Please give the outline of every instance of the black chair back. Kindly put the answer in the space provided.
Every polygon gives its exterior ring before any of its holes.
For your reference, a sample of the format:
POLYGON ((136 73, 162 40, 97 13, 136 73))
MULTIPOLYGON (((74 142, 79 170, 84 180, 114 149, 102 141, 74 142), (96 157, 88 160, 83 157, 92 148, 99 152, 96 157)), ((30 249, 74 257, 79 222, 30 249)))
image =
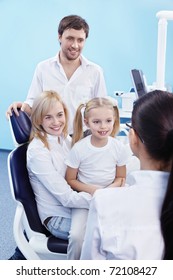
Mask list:
POLYGON ((38 232, 48 234, 47 230, 44 227, 41 222, 38 214, 37 207, 35 199, 35 196, 30 183, 26 166, 26 153, 28 144, 27 143, 21 146, 20 146, 11 152, 9 161, 11 173, 11 177, 13 184, 13 189, 15 197, 16 200, 21 202, 23 205, 30 227, 32 230, 38 232))

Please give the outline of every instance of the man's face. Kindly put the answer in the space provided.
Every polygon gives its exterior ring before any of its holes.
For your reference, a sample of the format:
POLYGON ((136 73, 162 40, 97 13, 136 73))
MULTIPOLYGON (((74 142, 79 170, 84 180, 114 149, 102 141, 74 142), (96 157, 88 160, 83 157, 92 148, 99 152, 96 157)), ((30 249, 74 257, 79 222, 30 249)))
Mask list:
POLYGON ((64 31, 62 35, 59 35, 59 40, 61 47, 61 51, 64 57, 69 60, 76 60, 80 55, 84 46, 86 38, 86 34, 83 29, 79 30, 72 29, 68 29, 64 31))

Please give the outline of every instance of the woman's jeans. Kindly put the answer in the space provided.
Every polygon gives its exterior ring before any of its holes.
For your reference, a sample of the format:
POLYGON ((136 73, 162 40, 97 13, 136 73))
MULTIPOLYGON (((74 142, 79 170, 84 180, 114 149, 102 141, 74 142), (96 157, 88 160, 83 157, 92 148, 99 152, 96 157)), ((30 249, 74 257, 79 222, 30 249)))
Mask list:
POLYGON ((68 260, 79 260, 80 258, 81 251, 84 238, 85 231, 88 212, 88 210, 86 209, 73 208, 72 211, 72 218, 67 218, 56 216, 51 218, 48 222, 46 226, 47 229, 56 237, 66 240, 68 240, 67 257, 68 260))
POLYGON ((46 226, 49 231, 50 232, 51 232, 53 236, 57 237, 64 240, 68 240, 70 228, 71 228, 71 220, 70 218, 66 218, 57 216, 53 216, 48 222, 46 226))

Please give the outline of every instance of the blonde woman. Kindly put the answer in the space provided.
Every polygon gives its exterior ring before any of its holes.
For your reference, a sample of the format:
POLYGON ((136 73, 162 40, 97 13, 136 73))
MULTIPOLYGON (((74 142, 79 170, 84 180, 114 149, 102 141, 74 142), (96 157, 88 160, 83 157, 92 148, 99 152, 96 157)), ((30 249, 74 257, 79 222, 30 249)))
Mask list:
POLYGON ((67 259, 79 259, 81 247, 80 238, 80 232, 77 232, 77 236, 73 239, 71 235, 71 216, 72 208, 80 207, 88 209, 91 196, 86 193, 73 191, 67 183, 65 179, 66 166, 64 160, 70 150, 71 144, 71 139, 67 134, 68 111, 64 103, 56 92, 52 91, 45 91, 34 100, 31 117, 32 127, 30 142, 27 153, 27 166, 31 183, 35 194, 39 215, 44 226, 55 236, 64 239, 69 240, 70 248, 67 255, 67 259))

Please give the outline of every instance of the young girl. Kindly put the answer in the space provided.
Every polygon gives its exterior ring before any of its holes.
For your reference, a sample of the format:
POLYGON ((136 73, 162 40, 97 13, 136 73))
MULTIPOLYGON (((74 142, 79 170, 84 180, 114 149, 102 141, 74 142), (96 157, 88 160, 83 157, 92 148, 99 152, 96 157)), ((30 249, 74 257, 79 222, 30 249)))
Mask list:
POLYGON ((132 123, 127 125, 130 127, 129 138, 132 151, 139 158, 141 170, 133 171, 127 179, 130 186, 126 188, 118 188, 106 190, 100 190, 96 192, 90 206, 88 218, 85 238, 82 251, 81 259, 102 259, 131 260, 138 259, 151 260, 162 259, 173 260, 173 94, 157 90, 144 95, 136 101, 134 107, 132 114, 132 123))
POLYGON ((85 191, 91 194, 93 194, 97 188, 113 187, 120 187, 124 185, 126 176, 126 163, 129 156, 129 151, 124 144, 115 138, 115 136, 119 130, 119 114, 117 106, 114 106, 112 102, 107 98, 93 98, 88 103, 80 105, 77 110, 74 122, 73 146, 65 163, 68 165, 66 175, 66 179, 73 189, 79 191, 85 191), (83 128, 83 117, 81 112, 84 107, 84 122, 91 132, 92 134, 82 139, 83 133, 82 126, 83 128))
MULTIPOLYGON (((67 259, 79 259, 81 247, 81 243, 76 241, 80 240, 80 232, 77 232, 77 236, 73 239, 70 231, 71 227, 71 208, 88 208, 91 197, 89 194, 82 192, 78 193, 72 190, 65 180, 66 165, 65 165, 64 160, 68 153, 71 145, 70 137, 67 136, 67 129, 68 113, 65 105, 57 93, 53 91, 45 91, 34 101, 31 118, 32 124, 32 128, 30 140, 27 153, 27 166, 31 183, 35 194, 39 215, 44 226, 55 236, 64 239, 69 239, 70 249, 67 255, 67 259)), ((83 237, 82 230, 81 233, 83 237)))
MULTIPOLYGON (((114 137, 119 132, 119 114, 117 106, 112 103, 108 98, 95 98, 84 104, 80 105, 77 110, 74 122, 73 146, 66 161, 67 166, 66 179, 73 189, 80 192, 83 191, 93 194, 98 188, 115 187, 119 187, 124 186, 126 174, 126 167, 125 165, 129 156, 130 150, 124 146, 124 144, 119 141, 114 137), (84 121, 86 125, 90 130, 92 134, 82 139, 83 135, 82 127, 83 125, 83 120, 81 111, 84 107, 84 121)), ((72 209, 72 230, 74 226, 81 234, 81 227, 84 234, 85 230, 88 212, 86 209, 72 209)), ((80 234, 81 238, 81 242, 83 242, 82 235, 80 234)))

